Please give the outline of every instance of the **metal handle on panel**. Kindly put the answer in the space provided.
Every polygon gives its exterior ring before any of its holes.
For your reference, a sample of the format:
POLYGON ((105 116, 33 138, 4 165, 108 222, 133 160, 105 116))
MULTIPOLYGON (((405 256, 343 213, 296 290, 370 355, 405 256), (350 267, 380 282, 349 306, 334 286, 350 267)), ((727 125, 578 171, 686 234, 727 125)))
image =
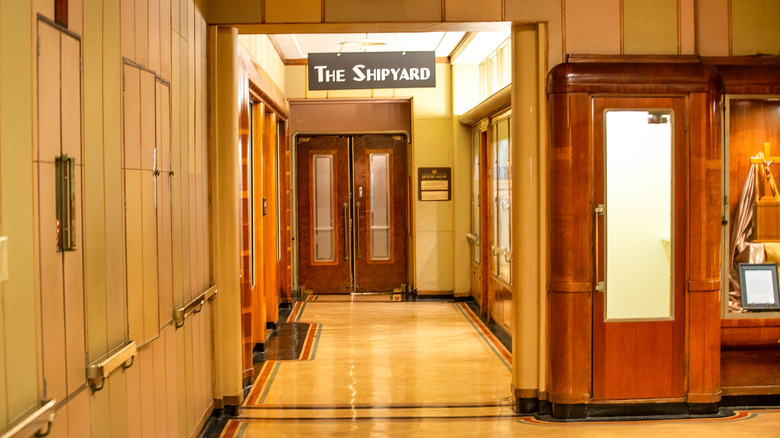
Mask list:
POLYGON ((469 242, 472 243, 477 243, 479 240, 479 236, 478 234, 474 234, 469 232, 470 233, 466 233, 466 237, 469 242))
POLYGON ((361 259, 360 244, 360 207, 361 203, 357 201, 356 206, 356 225, 355 229, 356 257, 358 260, 361 259))
POLYGON ((604 204, 598 204, 594 210, 594 220, 595 240, 594 240, 596 252, 594 256, 594 262, 596 282, 595 291, 602 292, 604 291, 604 282, 599 280, 599 247, 600 243, 599 236, 599 217, 605 215, 605 208, 604 204))
POLYGON ((349 228, 348 205, 347 203, 343 203, 344 223, 344 260, 349 260, 349 239, 348 232, 349 228))

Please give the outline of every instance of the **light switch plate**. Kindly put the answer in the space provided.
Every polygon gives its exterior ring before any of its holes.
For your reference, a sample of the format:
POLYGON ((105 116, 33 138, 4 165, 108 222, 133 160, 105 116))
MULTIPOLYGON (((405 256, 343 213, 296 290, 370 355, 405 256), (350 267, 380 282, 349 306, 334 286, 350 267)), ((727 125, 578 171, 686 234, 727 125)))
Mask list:
POLYGON ((7 243, 8 239, 7 236, 0 236, 0 283, 8 282, 8 256, 7 243))

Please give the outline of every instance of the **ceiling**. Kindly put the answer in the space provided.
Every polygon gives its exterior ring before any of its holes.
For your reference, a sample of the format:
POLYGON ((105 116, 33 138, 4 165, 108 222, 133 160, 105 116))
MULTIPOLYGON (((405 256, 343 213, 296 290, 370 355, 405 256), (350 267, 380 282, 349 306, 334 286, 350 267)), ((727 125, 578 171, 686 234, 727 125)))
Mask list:
POLYGON ((369 33, 313 34, 281 34, 269 35, 279 49, 285 60, 304 59, 311 53, 378 52, 433 51, 437 57, 450 57, 462 40, 467 44, 457 52, 453 63, 480 63, 500 44, 509 37, 509 31, 497 31, 468 33, 460 31, 454 32, 444 32, 369 33))

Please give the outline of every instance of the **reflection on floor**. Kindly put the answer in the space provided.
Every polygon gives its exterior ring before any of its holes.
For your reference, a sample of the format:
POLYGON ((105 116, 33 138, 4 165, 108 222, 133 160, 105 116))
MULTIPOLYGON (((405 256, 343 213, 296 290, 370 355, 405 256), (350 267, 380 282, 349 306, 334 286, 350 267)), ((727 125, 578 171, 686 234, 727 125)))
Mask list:
POLYGON ((648 436, 749 436, 753 438, 777 436, 780 429, 780 410, 742 411, 723 419, 657 420, 630 422, 553 423, 515 415, 510 407, 511 355, 465 304, 446 302, 390 302, 386 296, 384 302, 353 300, 314 300, 296 304, 288 319, 289 323, 310 323, 298 354, 286 355, 293 360, 268 359, 260 368, 258 377, 238 416, 222 420, 222 429, 213 435, 225 438, 323 436, 485 437, 502 435, 559 437, 648 436))

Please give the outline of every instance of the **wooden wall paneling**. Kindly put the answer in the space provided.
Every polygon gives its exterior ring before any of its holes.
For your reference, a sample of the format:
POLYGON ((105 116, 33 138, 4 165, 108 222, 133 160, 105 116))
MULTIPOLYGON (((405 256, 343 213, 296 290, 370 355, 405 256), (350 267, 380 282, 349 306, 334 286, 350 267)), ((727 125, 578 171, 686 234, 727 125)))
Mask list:
POLYGON ((186 373, 187 362, 188 358, 186 352, 187 336, 186 334, 188 325, 174 332, 176 361, 176 370, 175 374, 176 382, 177 396, 178 432, 176 436, 189 436, 189 432, 187 426, 187 405, 191 396, 188 392, 186 373))
POLYGON ((274 212, 276 183, 274 179, 274 162, 276 135, 276 123, 277 117, 274 112, 264 114, 264 132, 262 148, 263 163, 262 168, 263 187, 262 196, 266 199, 267 207, 266 216, 262 217, 264 238, 263 247, 263 258, 265 286, 266 310, 266 316, 269 323, 277 323, 279 318, 278 310, 279 298, 276 274, 276 216, 274 212))
POLYGON ((120 0, 120 17, 121 21, 120 25, 121 39, 121 56, 134 60, 136 59, 135 53, 136 41, 135 35, 136 31, 135 23, 136 7, 135 3, 141 0, 120 0))
POLYGON ((182 264, 183 262, 182 279, 183 302, 190 299, 194 292, 191 279, 191 270, 190 253, 192 249, 190 243, 190 221, 191 217, 190 204, 189 160, 190 150, 190 138, 188 113, 189 97, 189 78, 187 56, 187 42, 182 37, 179 41, 180 45, 180 104, 179 108, 180 126, 180 172, 176 172, 180 175, 181 191, 180 196, 181 208, 182 264))
MULTIPOLYGON (((105 390, 96 392, 90 395, 89 390, 84 391, 88 396, 88 407, 91 420, 89 426, 89 432, 80 436, 88 437, 92 436, 96 437, 101 436, 111 436, 111 424, 112 418, 110 409, 112 392, 117 392, 114 390, 116 383, 110 379, 106 379, 105 384, 105 390)), ((114 414, 115 418, 121 416, 114 414)))
MULTIPOLYGON (((108 316, 108 346, 116 346, 127 340, 127 294, 125 281, 124 236, 120 230, 124 219, 123 174, 115 170, 122 168, 122 93, 118 92, 122 87, 122 64, 118 62, 103 62, 103 128, 104 158, 105 222, 114 226, 106 234, 106 256, 107 308, 111 310, 108 316)), ((103 2, 104 21, 103 26, 103 59, 121 59, 120 2, 103 2)))
POLYGON ((649 3, 638 0, 622 0, 623 18, 623 24, 624 54, 635 54, 674 55, 678 54, 679 39, 678 34, 678 0, 659 0, 649 3))
POLYGON ((192 426, 196 420, 195 404, 194 379, 194 351, 193 344, 194 340, 193 331, 193 325, 191 323, 184 327, 184 355, 182 359, 184 362, 184 377, 186 396, 186 400, 184 405, 185 419, 184 423, 187 433, 190 434, 192 430, 192 426))
MULTIPOLYGON (((202 223, 201 234, 203 240, 202 245, 201 258, 203 266, 202 270, 203 282, 204 287, 212 284, 212 278, 210 264, 210 223, 209 219, 210 215, 209 200, 209 182, 208 164, 201 164, 199 187, 201 187, 201 194, 200 199, 202 207, 200 213, 202 223)), ((208 81, 208 64, 206 56, 202 56, 200 81, 202 90, 199 101, 201 110, 200 112, 199 127, 201 131, 202 139, 201 143, 202 153, 201 163, 208 163, 208 93, 206 85, 208 81)), ((204 36, 204 45, 207 40, 204 36)))
POLYGON ((37 86, 38 147, 35 152, 35 156, 42 160, 53 162, 54 158, 60 154, 61 148, 61 121, 60 112, 61 108, 60 79, 60 32, 48 25, 41 24, 39 28, 39 53, 38 57, 37 86))
MULTIPOLYGON (((5 428, 8 423, 8 402, 7 398, 8 390, 8 386, 6 383, 8 375, 6 365, 8 347, 5 342, 6 336, 5 323, 8 319, 6 308, 4 300, 0 300, 0 318, 3 320, 0 324, 0 340, 3 340, 0 344, 0 395, 0 422, 0 428, 5 428)), ((4 285, 0 285, 0 294, 5 295, 6 289, 4 285)), ((2 232, 2 219, 0 219, 0 232, 2 232)))
POLYGON ((553 262, 551 268, 550 314, 554 316, 551 321, 549 338, 550 364, 550 402, 563 404, 586 403, 590 400, 592 359, 591 353, 592 339, 591 303, 593 254, 591 240, 593 235, 592 204, 592 152, 590 144, 588 112, 574 111, 573 108, 590 108, 589 96, 585 93, 552 94, 549 98, 550 115, 554 121, 551 134, 551 185, 550 196, 551 234, 550 249, 553 262))
POLYGON ((162 330, 162 340, 164 343, 164 368, 163 385, 165 389, 165 397, 166 401, 164 405, 167 412, 167 432, 160 436, 167 437, 175 437, 179 435, 179 413, 181 406, 178 397, 178 374, 177 345, 177 334, 173 325, 169 325, 162 330))
POLYGON ((57 409, 57 414, 53 422, 50 430, 49 437, 56 438, 67 438, 68 416, 68 405, 64 404, 58 411, 57 409))
POLYGON ((142 231, 143 227, 142 212, 142 172, 138 170, 125 170, 125 196, 126 214, 125 218, 126 224, 125 230, 126 236, 126 285, 127 295, 129 340, 133 340, 140 344, 145 342, 143 318, 144 314, 143 247, 142 231))
POLYGON ((141 164, 141 85, 140 80, 141 74, 138 68, 128 65, 124 65, 123 70, 124 77, 123 110, 123 132, 124 168, 129 169, 141 169, 141 164))
POLYGON ((250 118, 250 103, 248 92, 240 95, 238 128, 241 165, 241 184, 239 205, 241 209, 241 237, 240 242, 242 278, 240 283, 241 291, 242 367, 244 371, 252 368, 252 350, 254 346, 253 323, 257 316, 252 312, 257 291, 254 283, 259 283, 259 278, 254 271, 252 252, 254 248, 254 236, 250 234, 253 211, 249 211, 253 206, 250 197, 256 195, 250 191, 250 185, 255 182, 250 179, 253 163, 249 157, 255 158, 249 153, 252 148, 250 136, 252 120, 250 118))
POLYGON ((190 26, 190 23, 188 19, 188 12, 192 5, 192 0, 171 0, 179 2, 179 33, 182 37, 186 39, 188 35, 188 30, 190 26))
POLYGON ((161 0, 148 0, 148 25, 148 52, 149 56, 148 67, 153 71, 159 73, 161 69, 161 58, 162 54, 161 43, 161 36, 160 21, 161 23, 160 6, 161 0))
POLYGON ((158 159, 161 172, 157 182, 157 194, 158 198, 157 213, 159 291, 159 326, 161 327, 171 321, 173 308, 172 243, 171 180, 175 177, 169 173, 171 169, 170 120, 170 98, 169 87, 161 82, 157 82, 157 96, 156 100, 158 159))
POLYGON ((195 80, 194 109, 193 127, 195 143, 195 185, 196 189, 194 193, 195 211, 196 254, 196 268, 198 289, 203 290, 207 287, 206 268, 204 261, 204 255, 206 248, 204 240, 204 203, 203 164, 206 151, 206 137, 202 120, 203 113, 207 110, 202 103, 204 91, 203 82, 206 77, 202 75, 201 56, 197 54, 194 57, 196 66, 193 70, 195 80))
POLYGON ((151 383, 151 387, 154 392, 155 422, 155 432, 157 437, 162 438, 168 436, 169 409, 168 404, 166 381, 166 372, 169 365, 166 356, 166 343, 165 334, 161 333, 161 337, 153 342, 150 349, 152 351, 154 367, 153 368, 153 380, 151 383))
POLYGON ((155 103, 156 90, 155 87, 156 83, 154 73, 144 70, 140 70, 140 133, 140 168, 149 171, 156 169, 156 156, 155 152, 156 142, 156 123, 155 116, 156 112, 155 103))
POLYGON ((206 409, 205 403, 206 395, 205 387, 207 382, 207 377, 204 372, 204 363, 206 359, 204 350, 205 342, 205 319, 204 314, 201 310, 192 320, 194 335, 193 366, 195 405, 195 424, 198 424, 206 409))
POLYGON ((616 0, 564 0, 565 25, 564 30, 564 54, 578 53, 621 54, 621 29, 620 2, 616 0))
MULTIPOLYGON (((133 426, 129 425, 131 421, 128 417, 129 411, 128 382, 127 373, 115 372, 110 375, 106 381, 107 391, 100 391, 93 396, 92 401, 93 437, 108 436, 121 438, 130 437, 129 432, 133 426), (105 427, 104 422, 108 422, 109 434, 104 433, 105 427), (97 396, 101 393, 106 393, 103 395, 97 396), (99 424, 101 427, 94 427, 99 424)), ((132 422, 137 423, 137 417, 133 417, 132 422)))
POLYGON ((107 259, 104 178, 105 160, 103 136, 103 44, 102 37, 103 13, 102 2, 89 2, 84 11, 85 23, 84 38, 90 43, 84 46, 84 60, 83 67, 84 83, 91 85, 84 88, 84 154, 94 160, 94 164, 84 168, 84 202, 89 208, 84 208, 84 221, 86 225, 84 232, 85 254, 86 295, 88 314, 87 331, 89 335, 87 343, 88 361, 94 360, 108 351, 108 333, 106 259, 107 259))
POLYGON ((68 411, 68 421, 67 436, 71 438, 82 437, 90 437, 90 426, 92 419, 90 413, 90 398, 88 390, 82 391, 67 403, 68 411))
MULTIPOLYGON (((152 348, 153 342, 145 346, 138 350, 136 361, 139 371, 140 403, 140 416, 135 420, 140 422, 141 436, 147 437, 151 437, 155 436, 156 414, 154 380, 154 369, 156 365, 152 348)), ((134 421, 131 417, 130 421, 134 421)))
POLYGON ((730 0, 710 0, 706 3, 695 1, 696 24, 695 29, 696 53, 702 56, 729 56, 730 48, 730 32, 728 32, 730 25, 730 0))
POLYGON ((159 0, 160 12, 160 67, 159 74, 166 80, 171 81, 172 77, 172 4, 172 0, 159 0))
POLYGON ((720 400, 719 390, 720 362, 720 345, 721 241, 721 158, 719 129, 721 109, 716 94, 693 93, 690 102, 690 184, 689 231, 689 333, 690 341, 688 367, 689 393, 688 398, 690 403, 714 403, 720 400))
MULTIPOLYGON (((182 102, 181 93, 181 72, 180 37, 174 34, 172 47, 171 118, 171 167, 174 174, 171 182, 172 186, 172 231, 173 301, 174 307, 185 302, 183 285, 184 279, 183 232, 183 217, 182 200, 183 182, 186 181, 186 176, 182 169, 182 131, 181 106, 182 102)), ((173 0, 173 4, 178 5, 178 0, 173 0)))
POLYGON ((139 350, 135 359, 136 363, 125 371, 126 379, 126 396, 127 418, 127 435, 130 437, 138 437, 142 436, 142 424, 143 420, 142 416, 141 379, 141 374, 142 362, 144 358, 139 350))
POLYGON ((83 237, 82 206, 82 166, 75 166, 76 194, 75 198, 76 231, 77 241, 75 250, 62 253, 63 257, 64 287, 64 302, 66 355, 67 361, 67 390, 69 395, 86 383, 85 369, 87 364, 85 360, 86 344, 84 293, 83 237))
POLYGON ((148 0, 135 0, 135 20, 134 27, 135 33, 135 56, 132 60, 145 67, 149 67, 149 9, 148 0))
POLYGON ((180 19, 181 15, 180 10, 180 6, 181 0, 170 0, 170 24, 172 32, 176 34, 171 36, 176 39, 176 35, 181 35, 180 28, 180 19))
POLYGON ((39 209, 41 233, 39 237, 40 247, 41 303, 41 330, 43 377, 46 382, 45 397, 61 400, 67 396, 66 379, 66 352, 63 263, 62 253, 57 251, 57 238, 55 234, 56 213, 55 190, 55 167, 53 162, 40 163, 38 167, 39 176, 39 209))
POLYGON ((265 265, 264 236, 265 223, 262 214, 263 180, 262 176, 263 162, 263 139, 266 132, 265 111, 265 105, 260 101, 254 108, 252 124, 254 128, 253 133, 253 167, 255 175, 253 188, 255 197, 254 210, 255 223, 253 241, 255 252, 255 261, 256 289, 257 293, 252 308, 253 321, 252 334, 254 343, 265 343, 266 325, 268 321, 266 308, 267 306, 264 270, 265 265))
POLYGON ((81 42, 63 33, 61 40, 61 62, 60 77, 61 85, 60 89, 62 110, 62 153, 74 158, 77 164, 83 164, 82 153, 81 110, 81 42))
POLYGON ((141 241, 143 276, 142 290, 143 296, 143 324, 144 342, 156 338, 159 334, 159 293, 157 239, 157 212, 155 206, 155 178, 153 172, 144 170, 141 174, 142 193, 141 200, 141 218, 142 222, 141 241))
POLYGON ((473 2, 469 0, 449 0, 443 3, 445 4, 444 13, 447 21, 503 21, 502 10, 502 2, 498 0, 492 0, 484 2, 473 2))

